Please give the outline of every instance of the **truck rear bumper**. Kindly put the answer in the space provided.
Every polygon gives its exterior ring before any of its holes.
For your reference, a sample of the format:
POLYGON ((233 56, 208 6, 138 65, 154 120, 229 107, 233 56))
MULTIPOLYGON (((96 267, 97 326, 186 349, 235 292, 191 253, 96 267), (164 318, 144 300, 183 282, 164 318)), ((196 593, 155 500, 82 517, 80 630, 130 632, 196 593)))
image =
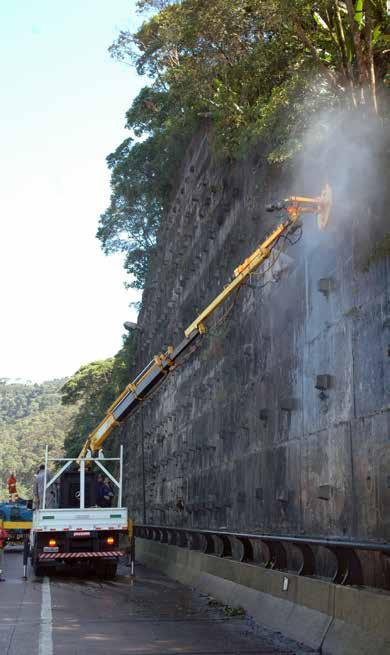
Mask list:
POLYGON ((69 560, 67 559, 78 560, 107 559, 116 559, 126 554, 124 551, 100 551, 98 552, 70 552, 48 553, 41 553, 38 557, 39 561, 58 560, 69 560))

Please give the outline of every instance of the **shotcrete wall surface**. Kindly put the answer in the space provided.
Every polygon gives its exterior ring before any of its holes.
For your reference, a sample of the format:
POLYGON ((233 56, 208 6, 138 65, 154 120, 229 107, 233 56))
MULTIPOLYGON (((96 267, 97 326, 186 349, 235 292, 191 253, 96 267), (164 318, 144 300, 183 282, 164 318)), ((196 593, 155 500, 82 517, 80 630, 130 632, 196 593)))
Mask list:
MULTIPOLYGON (((181 179, 168 216, 160 232, 157 252, 148 278, 139 319, 138 369, 166 346, 180 343, 185 329, 231 278, 234 268, 246 258, 282 218, 265 212, 265 204, 295 194, 317 195, 327 181, 333 186, 335 204, 331 222, 326 232, 318 230, 315 217, 305 216, 301 240, 294 244, 281 241, 284 250, 273 269, 263 276, 253 275, 237 297, 228 301, 211 321, 198 349, 168 378, 138 414, 128 420, 121 433, 125 444, 126 500, 136 521, 160 524, 367 539, 390 540, 390 259, 385 254, 369 260, 389 228, 383 177, 383 153, 369 133, 357 140, 342 126, 321 147, 307 149, 288 167, 270 166, 259 147, 244 160, 230 165, 214 160, 208 130, 194 138, 182 168, 181 179)), ((298 240, 299 231, 290 237, 291 242, 298 240)))

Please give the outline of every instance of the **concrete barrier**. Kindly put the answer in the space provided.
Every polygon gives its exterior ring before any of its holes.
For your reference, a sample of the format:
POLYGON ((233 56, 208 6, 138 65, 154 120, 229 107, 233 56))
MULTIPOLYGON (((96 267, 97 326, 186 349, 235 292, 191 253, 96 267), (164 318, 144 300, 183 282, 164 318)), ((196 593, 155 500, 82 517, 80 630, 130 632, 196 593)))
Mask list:
POLYGON ((326 581, 268 569, 177 547, 137 538, 136 543, 137 560, 185 584, 190 585, 232 607, 242 607, 257 622, 318 650, 325 655, 390 655, 390 593, 342 586, 326 581))

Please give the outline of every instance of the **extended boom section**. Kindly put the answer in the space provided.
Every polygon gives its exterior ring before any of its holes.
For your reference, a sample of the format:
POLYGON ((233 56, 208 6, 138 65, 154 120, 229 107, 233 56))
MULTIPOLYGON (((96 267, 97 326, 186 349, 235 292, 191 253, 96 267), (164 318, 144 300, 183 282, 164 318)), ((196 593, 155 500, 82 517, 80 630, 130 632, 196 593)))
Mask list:
POLYGON ((278 226, 256 249, 244 262, 235 269, 233 279, 224 289, 196 318, 185 331, 185 339, 174 349, 171 345, 166 352, 155 356, 152 360, 123 391, 110 407, 105 417, 87 439, 78 458, 83 459, 89 451, 93 453, 99 450, 112 431, 116 427, 142 403, 165 377, 175 368, 176 361, 198 337, 207 332, 206 322, 210 317, 246 280, 257 269, 271 256, 275 247, 281 238, 296 229, 299 218, 305 213, 316 214, 319 228, 324 229, 328 223, 332 202, 331 189, 328 184, 319 196, 314 198, 297 196, 290 197, 280 203, 268 207, 267 211, 286 211, 287 219, 278 226))
POLYGON ((118 398, 114 402, 109 409, 106 416, 86 441, 78 458, 83 458, 89 449, 92 453, 98 451, 113 429, 131 412, 143 401, 162 379, 166 377, 174 365, 175 362, 182 354, 195 340, 199 336, 200 332, 195 332, 189 337, 184 339, 175 349, 169 348, 167 352, 156 356, 148 365, 141 374, 138 375, 133 382, 129 384, 118 398))

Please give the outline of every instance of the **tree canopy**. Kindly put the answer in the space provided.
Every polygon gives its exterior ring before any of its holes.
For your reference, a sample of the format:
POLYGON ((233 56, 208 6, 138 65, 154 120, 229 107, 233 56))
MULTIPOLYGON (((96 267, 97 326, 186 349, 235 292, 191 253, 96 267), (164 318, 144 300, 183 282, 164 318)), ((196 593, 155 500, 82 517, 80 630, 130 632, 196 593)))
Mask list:
POLYGON ((133 287, 142 288, 159 227, 167 212, 177 170, 191 135, 206 118, 212 124, 216 151, 226 157, 240 157, 252 143, 261 141, 271 162, 282 163, 302 147, 302 137, 315 115, 322 109, 343 108, 383 114, 386 107, 385 98, 388 18, 384 0, 273 0, 183 0, 176 2, 161 0, 141 0, 137 5, 147 18, 135 34, 123 30, 110 50, 114 57, 133 64, 139 73, 150 77, 150 85, 143 88, 127 114, 127 127, 138 141, 130 137, 107 159, 112 175, 112 196, 110 206, 101 218, 98 234, 106 253, 121 251, 126 253, 125 267, 134 277, 133 287))
POLYGON ((57 379, 45 382, 41 384, 11 382, 5 377, 0 380, 0 425, 6 423, 22 418, 24 418, 48 408, 58 406, 59 401, 58 390, 63 382, 61 379, 57 379))

